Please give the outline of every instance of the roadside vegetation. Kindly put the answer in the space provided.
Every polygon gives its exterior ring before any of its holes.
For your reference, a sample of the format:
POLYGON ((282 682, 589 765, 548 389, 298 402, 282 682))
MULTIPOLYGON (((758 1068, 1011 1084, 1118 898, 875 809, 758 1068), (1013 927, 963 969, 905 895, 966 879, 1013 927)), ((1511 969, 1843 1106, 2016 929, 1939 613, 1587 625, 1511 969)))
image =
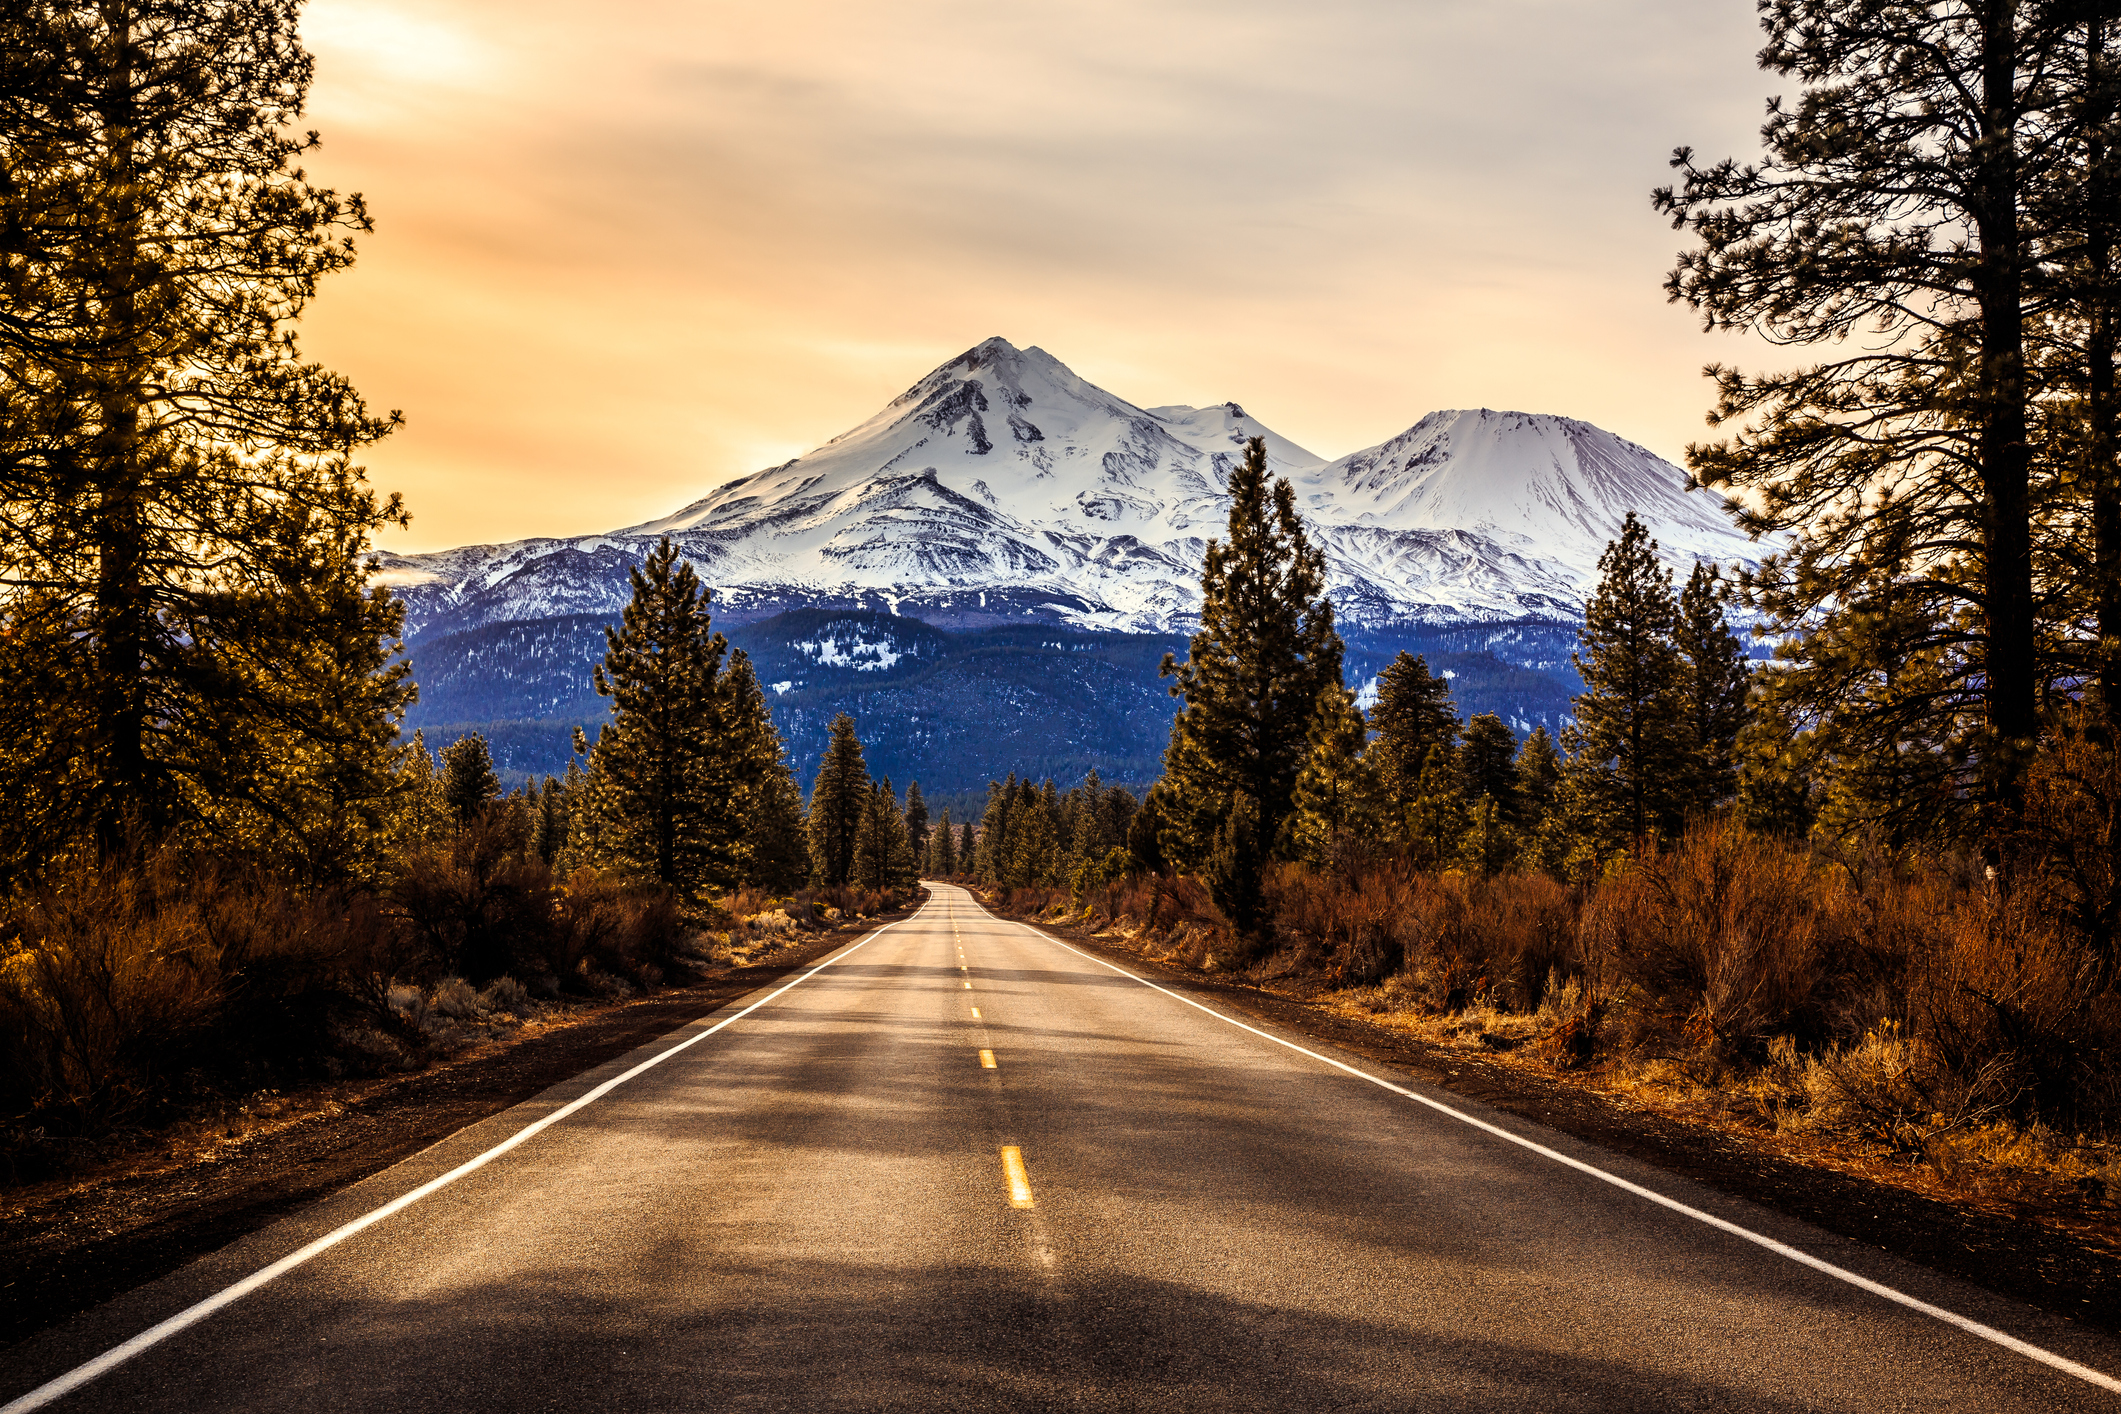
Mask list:
POLYGON ((589 1003, 681 981, 907 902, 915 877, 905 814, 888 782, 870 782, 851 719, 836 721, 831 755, 807 812, 749 663, 711 630, 706 593, 668 542, 633 574, 633 597, 594 676, 614 715, 593 743, 578 736, 569 773, 504 797, 484 740, 469 735, 436 754, 399 725, 417 690, 395 648, 403 608, 371 580, 370 536, 408 519, 399 499, 374 493, 353 457, 401 420, 371 413, 345 379, 302 360, 293 330, 323 277, 348 267, 371 220, 361 198, 316 186, 299 165, 318 143, 298 125, 312 67, 296 36, 297 4, 119 4, 88 9, 29 4, 0 23, 0 581, 0 1174, 5 1181, 60 1171, 112 1134, 253 1108, 282 1086, 410 1068, 589 1003))

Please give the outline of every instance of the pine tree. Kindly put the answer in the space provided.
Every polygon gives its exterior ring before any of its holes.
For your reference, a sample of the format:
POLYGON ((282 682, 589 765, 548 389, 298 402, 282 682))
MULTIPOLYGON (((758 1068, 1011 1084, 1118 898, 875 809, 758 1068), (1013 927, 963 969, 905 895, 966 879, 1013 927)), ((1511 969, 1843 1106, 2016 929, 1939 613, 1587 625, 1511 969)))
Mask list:
MULTIPOLYGON (((2102 7, 2034 4, 1886 5, 1847 0, 1762 5, 1762 66, 1802 85, 1794 105, 1771 102, 1763 161, 1698 167, 1686 147, 1673 155, 1683 181, 1653 194, 1656 206, 1702 239, 1669 276, 1668 293, 1701 313, 1708 328, 1754 330, 1775 344, 1819 347, 1825 356, 1786 374, 1751 375, 1717 365, 1713 424, 1742 429, 1724 441, 1689 448, 1689 465, 1702 485, 1745 489, 1749 527, 1800 532, 1794 552, 1772 559, 1751 583, 1757 601, 1789 630, 1850 611, 1882 576, 1924 604, 1905 621, 1922 636, 1895 645, 1900 652, 1947 651, 1923 736, 1961 736, 1960 715, 1979 714, 1987 740, 1976 754, 1991 803, 1990 840, 2013 810, 2039 725, 2039 693, 2057 665, 2043 660, 2034 511, 2057 467, 2037 462, 2042 449, 2064 450, 2039 427, 2050 405, 2028 342, 2051 331, 2067 338, 2097 322, 2072 296, 2112 296, 2113 269, 2077 289, 2055 261, 2093 246, 2108 220, 2084 221, 2094 205, 2078 200, 2113 107, 2102 7), (2072 62, 2089 20, 2095 63, 2072 62)), ((1794 671, 1787 686, 1811 717, 1862 712, 1867 702, 1830 671, 1794 671)), ((2091 476, 2112 484, 2111 463, 2091 476)))
POLYGON ((1054 783, 1049 780, 1042 789, 1033 789, 1027 780, 1020 784, 1018 798, 1010 813, 1009 852, 1000 880, 1008 887, 1027 887, 1056 884, 1062 881, 1063 843, 1054 783))
POLYGON ((622 868, 691 897, 740 882, 744 872, 745 839, 742 788, 752 765, 742 723, 732 723, 724 663, 727 640, 710 630, 707 594, 672 540, 664 537, 642 566, 628 568, 632 594, 620 625, 606 629, 607 655, 591 672, 595 689, 613 700, 613 717, 596 746, 616 814, 615 835, 604 842, 622 868))
POLYGON ((904 819, 905 830, 909 841, 918 858, 924 853, 928 834, 929 816, 926 804, 922 797, 918 781, 910 782, 906 796, 904 819))
POLYGON ((870 794, 870 781, 852 716, 842 712, 830 723, 830 737, 811 794, 807 817, 808 842, 813 871, 820 884, 832 889, 846 885, 853 876, 856 841, 870 794))
POLYGON ((0 499, 0 635, 49 669, 7 677, 0 712, 10 823, 27 822, 43 840, 0 842, 0 856, 62 847, 88 833, 108 853, 138 830, 157 837, 173 829, 245 848, 289 839, 328 875, 363 872, 386 819, 394 718, 410 691, 399 670, 378 667, 400 623, 396 602, 367 588, 369 535, 406 519, 397 498, 379 501, 350 457, 396 423, 370 415, 346 380, 302 360, 292 331, 323 277, 352 265, 352 235, 371 229, 363 202, 313 183, 295 164, 318 140, 299 123, 313 66, 296 35, 297 5, 276 0, 114 0, 91 7, 33 3, 9 8, 0 69, 0 499))
POLYGON ((784 762, 778 763, 756 795, 750 818, 749 882, 776 894, 788 894, 801 887, 811 874, 812 864, 806 835, 801 791, 792 769, 784 762))
POLYGON ((948 878, 957 872, 957 845, 949 811, 946 807, 937 828, 932 834, 927 864, 928 872, 935 878, 948 878))
POLYGON ((960 836, 956 853, 956 860, 959 871, 966 871, 970 869, 976 856, 977 848, 977 838, 974 824, 968 820, 960 825, 960 836))
POLYGON ((992 884, 1001 882, 1010 857, 1010 834, 1011 816, 1016 804, 1018 781, 1013 771, 1004 782, 990 782, 988 804, 980 825, 977 851, 972 864, 972 871, 981 881, 992 884))
POLYGON ((1295 784, 1308 750, 1308 726, 1321 689, 1341 679, 1341 644, 1324 591, 1324 555, 1309 543, 1286 478, 1269 485, 1264 441, 1249 439, 1243 464, 1231 474, 1227 539, 1208 542, 1202 572, 1201 630, 1192 637, 1183 666, 1167 654, 1162 671, 1176 680, 1171 693, 1183 699, 1163 762, 1170 791, 1164 852, 1182 866, 1215 863, 1247 871, 1222 880, 1225 911, 1241 932, 1254 932, 1260 920, 1259 870, 1294 803, 1295 784))
POLYGON ((1459 769, 1468 798, 1476 800, 1484 796, 1494 801, 1504 823, 1514 825, 1521 819, 1522 807, 1516 759, 1518 742, 1508 726, 1495 714, 1477 714, 1467 723, 1459 751, 1459 769))
POLYGON ((1517 822, 1523 829, 1536 830, 1552 811, 1562 776, 1562 762, 1551 737, 1542 724, 1534 728, 1518 751, 1516 762, 1516 773, 1521 805, 1521 818, 1517 822))
POLYGON ((744 827, 744 878, 749 882, 779 893, 799 888, 811 870, 807 842, 803 833, 803 799, 764 694, 747 656, 741 649, 733 651, 722 681, 722 706, 737 764, 735 785, 744 827))
POLYGON ((1296 787, 1296 808, 1283 828, 1289 837, 1278 853, 1317 864, 1326 864, 1352 848, 1363 848, 1378 843, 1382 832, 1382 799, 1373 764, 1365 753, 1369 729, 1352 693, 1339 683, 1331 683, 1320 694, 1308 733, 1310 750, 1296 787))
POLYGON ((1421 794, 1421 777, 1432 751, 1440 746, 1449 752, 1461 728, 1452 701, 1448 679, 1431 675, 1424 657, 1401 652, 1377 679, 1378 696, 1370 711, 1370 726, 1379 734, 1370 755, 1381 791, 1402 813, 1421 794))
POLYGON ((563 787, 554 777, 547 775, 538 796, 535 850, 539 858, 548 864, 555 864, 567 845, 568 810, 563 787))
POLYGON ((888 777, 869 789, 856 829, 852 881, 864 889, 897 889, 914 883, 913 859, 904 820, 888 777))
POLYGON ((1484 876, 1491 876, 1507 871, 1517 862, 1522 845, 1520 834, 1509 823, 1502 808, 1491 795, 1480 794, 1467 812, 1465 830, 1459 847, 1458 862, 1465 867, 1484 876))
POLYGON ((416 729, 404 755, 400 759, 394 797, 397 813, 392 832, 393 851, 400 859, 447 842, 454 814, 444 795, 442 781, 435 768, 435 758, 426 747, 423 734, 416 729))
POLYGON ((1531 863, 1559 877, 1576 842, 1564 792, 1564 763, 1544 725, 1535 727, 1518 752, 1517 766, 1522 815, 1515 824, 1522 843, 1522 854, 1531 863))
POLYGON ((453 742, 441 752, 443 764, 442 796, 458 828, 467 828, 489 804, 500 797, 501 790, 483 734, 473 732, 453 742))
POLYGON ((1689 767, 1686 789, 1696 809, 1721 805, 1737 794, 1736 744, 1746 718, 1746 699, 1750 681, 1750 664, 1741 641, 1729 631, 1726 615, 1730 597, 1714 565, 1697 562, 1680 596, 1674 642, 1681 658, 1689 767))
POLYGON ((1655 834, 1676 834, 1687 811, 1687 747, 1683 664, 1674 640, 1679 613, 1670 588, 1671 573, 1658 564, 1656 543, 1631 511, 1625 518, 1619 540, 1610 543, 1600 559, 1601 581, 1587 605, 1580 652, 1571 657, 1587 691, 1575 699, 1576 724, 1563 733, 1586 802, 1595 815, 1589 826, 1607 848, 1629 841, 1638 850, 1655 834))
POLYGON ((1406 842, 1413 860, 1422 867, 1441 868, 1458 855, 1469 824, 1468 804, 1457 762, 1446 743, 1440 742, 1433 746, 1422 771, 1416 793, 1405 810, 1406 842))

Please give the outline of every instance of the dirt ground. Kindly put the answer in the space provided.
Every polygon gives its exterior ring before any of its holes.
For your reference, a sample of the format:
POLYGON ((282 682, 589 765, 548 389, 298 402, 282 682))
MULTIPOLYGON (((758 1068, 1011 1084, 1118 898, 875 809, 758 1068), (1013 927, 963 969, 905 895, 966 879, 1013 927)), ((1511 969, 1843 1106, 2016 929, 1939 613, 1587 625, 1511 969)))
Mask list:
POLYGON ((1316 1037, 1349 1052, 1409 1071, 1429 1083, 1814 1224, 1819 1227, 2107 1332, 2121 1334, 2121 1226, 2110 1203, 2086 1201, 1952 1203, 1902 1186, 1792 1157, 1749 1133, 1698 1122, 1599 1092, 1561 1073, 1471 1051, 1437 1046, 1406 1032, 1323 1004, 1320 991, 1284 981, 1265 986, 1152 962, 1117 937, 1041 921, 1035 925, 1142 975, 1233 1011, 1316 1037))
POLYGON ((184 1265, 304 1204, 365 1178, 446 1137, 794 972, 898 914, 798 940, 756 964, 716 972, 692 986, 665 988, 648 997, 574 1009, 525 1037, 483 1046, 413 1073, 320 1085, 276 1100, 274 1118, 175 1132, 125 1158, 59 1179, 0 1192, 0 1348, 184 1265))

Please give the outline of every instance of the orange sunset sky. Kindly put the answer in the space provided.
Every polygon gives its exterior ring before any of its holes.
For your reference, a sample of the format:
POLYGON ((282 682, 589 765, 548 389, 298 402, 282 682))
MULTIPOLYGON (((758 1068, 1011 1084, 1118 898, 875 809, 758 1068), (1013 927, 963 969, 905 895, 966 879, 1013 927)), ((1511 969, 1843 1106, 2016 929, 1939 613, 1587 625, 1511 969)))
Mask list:
POLYGON ((1648 208, 1673 145, 1752 156, 1763 98, 1783 85, 1751 64, 1758 42, 1750 0, 1252 0, 681 4, 649 0, 313 0, 303 28, 318 65, 308 118, 326 141, 306 166, 320 183, 365 192, 378 224, 353 272, 329 280, 303 323, 305 348, 408 424, 366 457, 377 485, 405 493, 416 520, 380 543, 401 550, 610 529, 668 512, 719 482, 790 458, 867 417, 934 365, 992 334, 1045 348, 1091 380, 1141 405, 1232 401, 1325 457, 1377 443, 1436 407, 1487 406, 1581 416, 1676 460, 1703 429, 1705 360, 1789 357, 1706 334, 1660 287, 1680 237, 1648 208))

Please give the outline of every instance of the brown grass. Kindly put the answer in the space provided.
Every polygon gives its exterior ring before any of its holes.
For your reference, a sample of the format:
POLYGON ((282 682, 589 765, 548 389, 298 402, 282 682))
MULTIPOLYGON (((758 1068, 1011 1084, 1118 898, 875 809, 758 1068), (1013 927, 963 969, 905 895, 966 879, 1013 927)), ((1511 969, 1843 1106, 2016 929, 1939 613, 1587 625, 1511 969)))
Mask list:
POLYGON ((2121 1164, 2106 1139, 2120 1116, 2121 1002, 2098 944, 2037 886, 2004 897, 1956 858, 1838 859, 1706 821, 1672 844, 1581 886, 1530 873, 1486 878, 1420 870, 1401 858, 1354 859, 1328 869, 1280 865, 1264 883, 1272 920, 1265 943, 1247 951, 1195 881, 1136 875, 1074 901, 1060 891, 1016 891, 997 901, 1010 910, 1112 929, 1156 959, 1325 989, 1325 1003, 1370 1015, 1442 1043, 1509 1055, 1511 1063, 1579 1072, 1587 1083, 1853 1161, 1922 1171, 1925 1182, 1977 1193, 2002 1181, 2073 1184, 2102 1194, 2121 1164))

